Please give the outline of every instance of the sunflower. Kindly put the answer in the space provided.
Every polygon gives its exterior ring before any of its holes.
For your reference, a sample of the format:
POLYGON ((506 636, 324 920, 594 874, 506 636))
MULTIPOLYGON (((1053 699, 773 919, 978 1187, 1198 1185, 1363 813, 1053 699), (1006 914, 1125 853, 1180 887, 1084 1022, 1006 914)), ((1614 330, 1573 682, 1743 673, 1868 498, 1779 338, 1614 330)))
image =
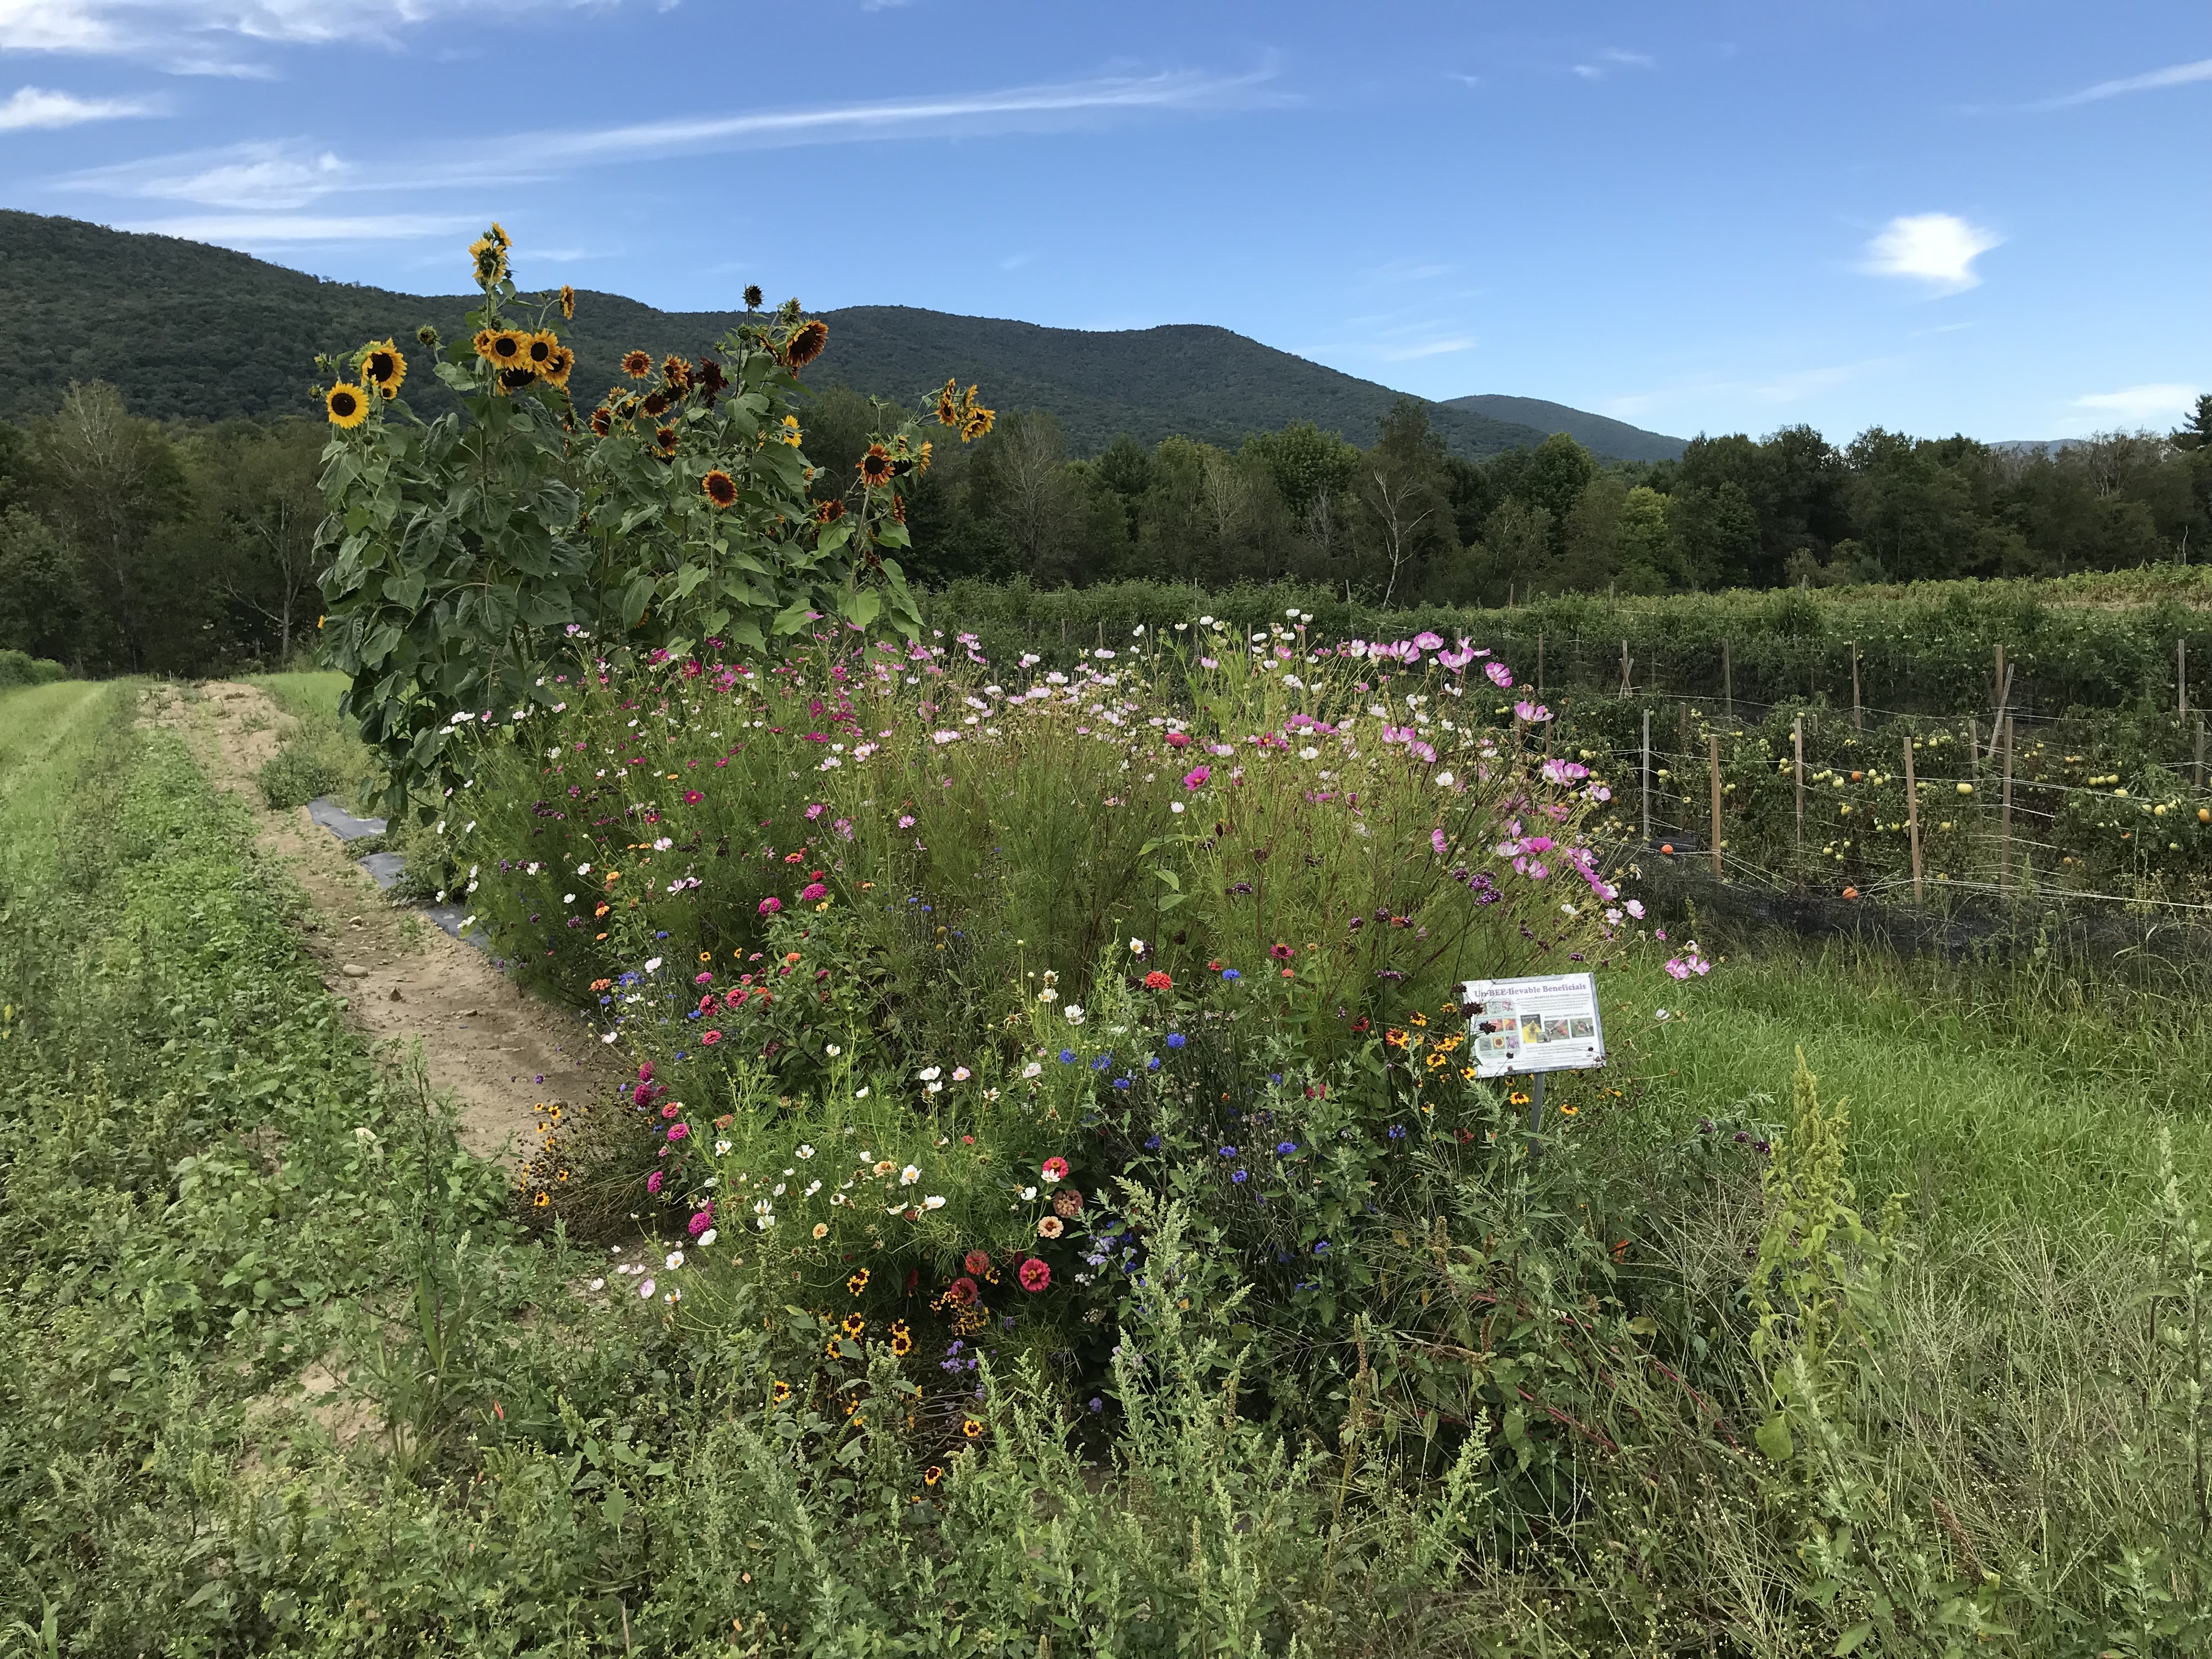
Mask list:
POLYGON ((657 451, 663 459, 672 459, 678 447, 678 435, 675 427, 664 425, 655 428, 655 443, 657 451))
POLYGON ((782 432, 779 434, 781 441, 788 446, 797 447, 803 441, 799 422, 794 415, 787 414, 781 419, 782 432))
POLYGON ((561 310, 565 319, 573 319, 574 314, 575 292, 572 286, 564 283, 560 290, 559 301, 561 310))
POLYGON ((527 368, 508 368, 499 371, 498 380, 501 396, 526 388, 534 383, 538 378, 534 371, 527 368))
POLYGON ((903 525, 906 521, 905 506, 902 496, 895 493, 892 498, 891 515, 893 521, 903 525))
POLYGON ((597 437, 604 438, 609 435, 612 428, 613 420, 611 411, 603 405, 594 410, 588 420, 589 428, 597 437))
POLYGON ((835 523, 843 516, 846 509, 842 501, 835 498, 817 503, 815 513, 817 522, 825 525, 835 523))
POLYGON ((758 309, 763 302, 764 297, 762 289, 757 284, 747 284, 742 295, 748 311, 758 309))
POLYGON ((639 405, 648 417, 657 419, 670 408, 672 401, 664 391, 657 389, 645 396, 639 405))
POLYGON ((471 244, 469 250, 472 265, 472 273, 480 288, 488 290, 500 283, 507 274, 507 246, 503 238, 496 241, 487 234, 471 244))
POLYGON ((713 358, 702 358, 696 367, 696 385, 710 397, 723 391, 728 383, 720 364, 713 358))
POLYGON ((778 1380, 772 1382, 771 1394, 773 1404, 780 1406, 791 1399, 792 1392, 789 1383, 778 1380))
POLYGON ((549 331, 539 331, 523 337, 522 353, 525 361, 535 370, 542 374, 550 368, 559 348, 558 337, 549 331))
POLYGON ((872 487, 879 487, 887 483, 893 474, 890 457, 880 443, 872 444, 857 465, 864 483, 872 487))
POLYGON ((501 249, 504 252, 511 247, 511 239, 498 222, 492 222, 488 234, 490 239, 495 240, 501 249))
POLYGON ((829 331, 826 324, 817 319, 808 320, 793 331, 786 343, 786 356, 793 369, 802 369, 818 357, 826 345, 829 331))
POLYGON ((502 368, 521 367, 528 362, 527 349, 530 337, 519 331, 487 329, 478 332, 475 343, 478 354, 502 368))
POLYGON ((729 475, 720 468, 706 472, 702 480, 702 490, 712 505, 717 509, 726 509, 734 505, 738 498, 738 488, 729 475))
POLYGON ((939 393, 937 407, 937 419, 941 425, 950 428, 959 424, 961 417, 955 380, 949 379, 939 393))
POLYGON ((961 428, 961 435, 963 441, 969 441, 989 433, 993 429, 996 411, 978 406, 970 409, 961 428))
POLYGON ((682 395, 689 391, 691 384, 691 372, 690 365, 684 358, 672 354, 664 359, 661 368, 664 383, 672 394, 682 395))
POLYGON ((405 360, 392 338, 380 343, 373 343, 365 349, 360 366, 364 384, 373 384, 388 398, 395 396, 408 373, 405 360))
POLYGON ((574 352, 564 345, 556 345, 550 363, 540 371, 547 383, 557 388, 565 389, 575 362, 574 352))
POLYGON ((330 422, 342 428, 350 429, 358 426, 366 419, 370 404, 363 388, 341 382, 329 389, 324 398, 330 422))
POLYGON ((643 379, 651 373, 653 366, 649 355, 641 349, 632 349, 623 356, 621 363, 622 371, 631 379, 643 379))

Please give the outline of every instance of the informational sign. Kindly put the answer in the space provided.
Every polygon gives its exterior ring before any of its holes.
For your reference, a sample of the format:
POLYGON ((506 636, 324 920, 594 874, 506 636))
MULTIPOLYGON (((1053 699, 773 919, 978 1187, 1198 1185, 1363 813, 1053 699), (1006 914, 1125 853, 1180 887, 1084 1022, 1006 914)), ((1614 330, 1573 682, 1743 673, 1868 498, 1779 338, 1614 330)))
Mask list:
POLYGON ((1462 1011, 1469 1018, 1473 1063, 1480 1077, 1602 1067, 1604 1048, 1594 975, 1583 972, 1565 975, 1468 981, 1463 985, 1462 1011))

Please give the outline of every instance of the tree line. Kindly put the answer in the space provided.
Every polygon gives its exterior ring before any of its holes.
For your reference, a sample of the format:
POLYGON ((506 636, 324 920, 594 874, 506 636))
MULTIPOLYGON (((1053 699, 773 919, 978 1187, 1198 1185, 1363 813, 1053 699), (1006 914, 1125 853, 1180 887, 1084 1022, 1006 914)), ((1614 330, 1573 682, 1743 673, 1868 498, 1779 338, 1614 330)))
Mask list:
MULTIPOLYGON (((1093 457, 1074 457, 1050 413, 1016 410, 974 446, 945 446, 902 501, 914 544, 908 574, 922 586, 1021 580, 1039 587, 1164 580, 1212 590, 1283 580, 1326 586, 1365 605, 1497 605, 1573 592, 1642 594, 1990 576, 2054 575, 2203 559, 2212 541, 2212 395, 2173 433, 2109 434, 2052 450, 2000 449, 1962 436, 1923 440, 1873 428, 1838 448, 1809 427, 1693 440, 1676 461, 1609 463, 1565 434, 1479 461, 1449 454, 1418 400, 1401 399, 1364 448, 1305 422, 1248 436, 1234 448, 1174 437, 1148 447, 1121 437, 1093 457)), ((158 422, 135 416, 111 386, 73 385, 52 417, 0 428, 0 645, 94 672, 197 673, 287 659, 313 637, 319 612, 314 530, 323 511, 315 481, 325 428, 319 421, 158 422)), ((878 417, 860 395, 833 386, 814 398, 805 442, 825 500, 848 483, 878 417)))

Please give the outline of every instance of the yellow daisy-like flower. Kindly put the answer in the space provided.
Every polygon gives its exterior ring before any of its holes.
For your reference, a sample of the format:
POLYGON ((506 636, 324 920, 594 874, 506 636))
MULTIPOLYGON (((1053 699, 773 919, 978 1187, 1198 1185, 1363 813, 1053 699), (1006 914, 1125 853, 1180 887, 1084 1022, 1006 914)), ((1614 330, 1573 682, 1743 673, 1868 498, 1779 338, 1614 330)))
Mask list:
POLYGON ((1477 1078, 1477 1072, 1475 1067, 1470 1066, 1462 1068, 1460 1074, 1463 1081, 1473 1082, 1477 1078))
POLYGON ((825 1357, 834 1359, 842 1358, 842 1351, 837 1338, 833 1336, 826 1342, 824 1351, 825 1357))
POLYGON ((972 1418, 963 1419, 962 1431, 964 1437, 971 1440, 979 1438, 983 1432, 983 1425, 978 1420, 972 1418))
POLYGON ((492 222, 489 234, 491 238, 495 239, 501 248, 504 250, 511 248, 511 239, 498 222, 492 222))
POLYGON ((1523 1091, 1515 1091, 1510 1096, 1510 1103, 1516 1107, 1530 1104, 1530 1096, 1523 1091))
POLYGON ((523 359, 530 367, 542 374, 550 368, 560 346, 558 337, 550 331, 541 330, 524 336, 522 347, 523 359))
POLYGON ((870 1281, 871 1275, 868 1269, 863 1268, 855 1271, 847 1280, 848 1289, 852 1295, 857 1297, 863 1293, 870 1281))
POLYGON ((488 291, 505 278, 507 273, 507 243, 502 233, 496 240, 489 234, 478 238, 469 248, 473 276, 479 287, 488 291))
POLYGON ((847 1337, 856 1340, 863 1334, 866 1328, 866 1319, 856 1312, 847 1315, 840 1322, 840 1328, 847 1337))
POLYGON ((542 1208, 549 1206, 550 1200, 550 1193, 541 1189, 537 1194, 534 1200, 534 1206, 542 1208))
POLYGON ((324 397, 328 418, 331 423, 343 429, 351 429, 360 425, 367 417, 370 405, 368 393, 363 387, 342 383, 330 388, 324 397))
POLYGON ((802 441, 799 422, 796 416, 786 415, 781 422, 784 430, 780 435, 782 441, 791 447, 799 447, 802 441))
POLYGON ((926 1486, 933 1488, 941 1481, 945 1470, 939 1466, 933 1465, 926 1468, 923 1478, 926 1486))
POLYGON ((771 1393, 772 1404, 778 1406, 784 1404, 791 1398, 792 1389, 787 1382, 779 1380, 772 1382, 771 1393))
POLYGON ((961 428, 963 441, 970 441, 989 433, 994 425, 995 411, 977 406, 969 411, 961 428))
POLYGON ((406 361, 392 338, 380 343, 372 343, 362 353, 360 368, 363 383, 375 387, 388 398, 395 396, 407 373, 406 361))

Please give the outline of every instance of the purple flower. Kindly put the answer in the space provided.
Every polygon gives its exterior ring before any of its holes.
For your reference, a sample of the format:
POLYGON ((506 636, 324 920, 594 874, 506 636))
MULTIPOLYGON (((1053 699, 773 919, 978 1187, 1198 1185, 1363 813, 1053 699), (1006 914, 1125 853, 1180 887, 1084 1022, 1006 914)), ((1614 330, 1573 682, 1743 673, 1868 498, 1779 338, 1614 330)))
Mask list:
POLYGON ((1186 1037, 1180 1032, 1169 1033, 1166 1038, 1166 1046, 1172 1049, 1179 1049, 1185 1046, 1186 1037))
POLYGON ((1276 1150, 1278 1156, 1290 1156, 1297 1152, 1296 1143, 1285 1141, 1278 1144, 1276 1150))
POLYGON ((1232 969, 1223 969, 1222 977, 1224 981, 1237 981, 1242 978, 1239 970, 1232 969))
POLYGON ((1485 665, 1485 673, 1493 684, 1502 689, 1510 688, 1513 683, 1512 672, 1501 663, 1493 661, 1485 665))
POLYGON ((1233 1146, 1225 1146, 1219 1147, 1219 1155, 1224 1158, 1235 1158, 1237 1154, 1237 1148, 1233 1146))

